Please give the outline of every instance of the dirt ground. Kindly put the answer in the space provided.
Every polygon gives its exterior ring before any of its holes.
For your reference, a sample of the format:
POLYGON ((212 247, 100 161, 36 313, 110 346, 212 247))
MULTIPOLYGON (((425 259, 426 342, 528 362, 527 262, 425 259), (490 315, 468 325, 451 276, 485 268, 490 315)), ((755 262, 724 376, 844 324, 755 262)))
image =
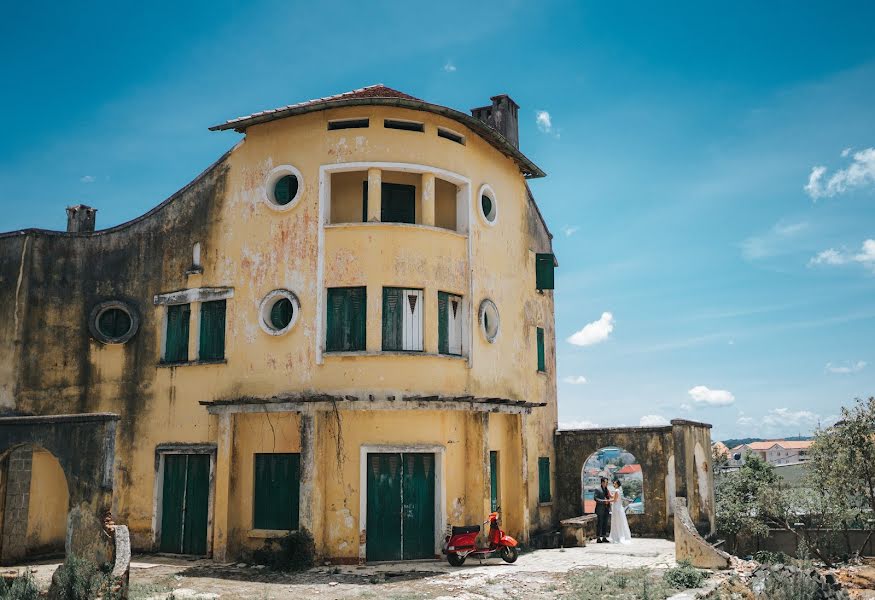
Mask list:
MULTIPOLYGON (((445 561, 422 561, 360 566, 321 566, 302 573, 279 573, 258 565, 236 564, 220 564, 207 560, 187 560, 150 555, 135 556, 131 566, 131 599, 167 599, 172 591, 174 599, 307 599, 442 600, 541 599, 554 598, 565 590, 567 572, 587 568, 636 568, 664 569, 675 565, 673 542, 654 539, 635 539, 630 546, 590 545, 585 548, 542 550, 522 554, 514 565, 508 565, 498 558, 482 561, 469 561, 459 568, 450 567, 445 561)), ((58 562, 46 562, 29 566, 41 588, 46 589, 58 562)))

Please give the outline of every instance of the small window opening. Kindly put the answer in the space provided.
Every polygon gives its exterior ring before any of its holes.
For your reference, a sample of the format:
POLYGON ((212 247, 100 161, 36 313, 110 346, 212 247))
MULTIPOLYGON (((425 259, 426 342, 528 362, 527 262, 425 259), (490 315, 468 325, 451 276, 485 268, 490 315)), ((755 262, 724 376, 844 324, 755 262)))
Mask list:
POLYGON ((296 321, 300 308, 300 304, 296 295, 289 290, 279 289, 271 292, 262 300, 260 311, 260 319, 263 330, 272 335, 280 335, 289 331, 296 321))
POLYGON ((363 119, 349 119, 333 121, 328 122, 328 131, 346 129, 365 128, 369 128, 369 119, 365 118, 363 119))
POLYGON ((384 128, 418 132, 424 132, 424 124, 415 122, 386 119, 384 122, 384 128))
POLYGON ((99 331, 107 338, 114 339, 121 338, 130 331, 132 323, 130 315, 120 308, 111 308, 102 312, 98 318, 97 326, 99 331))
POLYGON ((465 144, 465 140, 463 136, 455 133, 449 130, 438 127, 437 130, 437 136, 454 142, 463 145, 465 144))
POLYGON ((274 187, 274 199, 277 204, 283 206, 289 203, 297 195, 298 187, 298 180, 296 176, 292 175, 286 175, 278 179, 274 187))
POLYGON ((201 267, 201 245, 199 241, 193 245, 192 254, 192 267, 201 267))

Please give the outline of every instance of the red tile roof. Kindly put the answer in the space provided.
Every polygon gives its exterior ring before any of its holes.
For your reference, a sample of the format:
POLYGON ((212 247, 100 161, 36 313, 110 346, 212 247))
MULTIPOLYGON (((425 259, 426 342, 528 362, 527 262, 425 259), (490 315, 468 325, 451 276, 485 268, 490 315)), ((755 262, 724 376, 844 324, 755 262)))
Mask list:
POLYGON ((629 464, 631 465, 626 465, 619 470, 616 474, 630 474, 643 471, 640 464, 629 464))

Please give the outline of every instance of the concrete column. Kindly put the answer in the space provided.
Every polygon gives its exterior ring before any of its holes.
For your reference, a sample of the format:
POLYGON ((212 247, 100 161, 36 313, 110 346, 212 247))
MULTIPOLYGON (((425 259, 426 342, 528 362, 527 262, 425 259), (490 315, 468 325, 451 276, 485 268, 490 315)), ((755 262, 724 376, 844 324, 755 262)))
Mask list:
POLYGON ((382 348, 382 284, 378 282, 373 285, 368 285, 366 291, 367 300, 366 311, 366 351, 371 352, 380 352, 382 348))
POLYGON ((192 302, 190 306, 189 340, 188 353, 188 361, 195 361, 200 359, 199 354, 200 328, 201 310, 202 302, 192 302))
POLYGON ((381 176, 381 170, 377 168, 368 168, 368 207, 367 216, 369 222, 377 222, 381 221, 381 187, 382 183, 381 176))
MULTIPOLYGON (((438 326, 438 319, 436 318, 425 318, 423 324, 423 349, 426 354, 435 354, 439 351, 438 344, 438 339, 439 335, 438 326)), ((438 290, 434 288, 424 288, 423 296, 424 308, 424 315, 437 315, 438 307, 438 290)))
POLYGON ((26 542, 32 469, 32 448, 28 446, 14 449, 9 455, 7 462, 6 491, 2 541, 2 550, 0 550, 0 561, 4 564, 11 564, 25 557, 27 550, 26 542))
POLYGON ((520 442, 521 470, 521 481, 523 501, 523 525, 521 538, 520 542, 529 543, 531 524, 530 519, 530 505, 529 464, 528 424, 529 420, 527 414, 521 413, 519 416, 519 425, 521 436, 520 442))
POLYGON ((231 466, 233 462, 234 414, 219 414, 218 419, 217 446, 213 526, 213 558, 218 561, 223 562, 227 560, 230 528, 229 523, 229 503, 231 466))
POLYGON ((480 523, 489 515, 490 507, 488 424, 489 413, 483 412, 477 412, 468 414, 466 421, 466 462, 467 466, 465 487, 466 503, 465 510, 466 522, 472 524, 480 523))
POLYGON ((435 177, 433 173, 423 173, 421 178, 422 184, 422 192, 421 199, 422 213, 421 224, 431 226, 435 226, 435 177))
POLYGON ((322 554, 324 544, 322 526, 324 511, 324 500, 320 484, 319 454, 317 444, 319 417, 319 412, 311 414, 302 413, 300 420, 300 437, 301 459, 299 517, 300 527, 308 530, 313 535, 317 553, 322 554))

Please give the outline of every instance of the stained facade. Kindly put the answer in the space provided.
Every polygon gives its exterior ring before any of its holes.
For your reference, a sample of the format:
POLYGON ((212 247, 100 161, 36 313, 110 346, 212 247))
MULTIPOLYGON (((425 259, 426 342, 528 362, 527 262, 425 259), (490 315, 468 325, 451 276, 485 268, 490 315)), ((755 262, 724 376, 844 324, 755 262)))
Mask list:
POLYGON ((551 236, 525 180, 545 174, 518 150, 517 105, 504 95, 468 114, 425 102, 381 85, 242 117, 212 128, 243 132, 242 140, 188 185, 144 215, 119 226, 95 231, 95 210, 81 205, 68 209, 68 232, 25 230, 0 235, 0 368, 0 406, 5 412, 40 415, 107 412, 120 414, 115 454, 113 511, 117 522, 128 524, 134 549, 236 558, 289 531, 309 529, 321 555, 339 561, 411 559, 436 555, 446 525, 481 521, 491 508, 501 505, 506 529, 523 540, 554 522, 555 343, 551 236))

